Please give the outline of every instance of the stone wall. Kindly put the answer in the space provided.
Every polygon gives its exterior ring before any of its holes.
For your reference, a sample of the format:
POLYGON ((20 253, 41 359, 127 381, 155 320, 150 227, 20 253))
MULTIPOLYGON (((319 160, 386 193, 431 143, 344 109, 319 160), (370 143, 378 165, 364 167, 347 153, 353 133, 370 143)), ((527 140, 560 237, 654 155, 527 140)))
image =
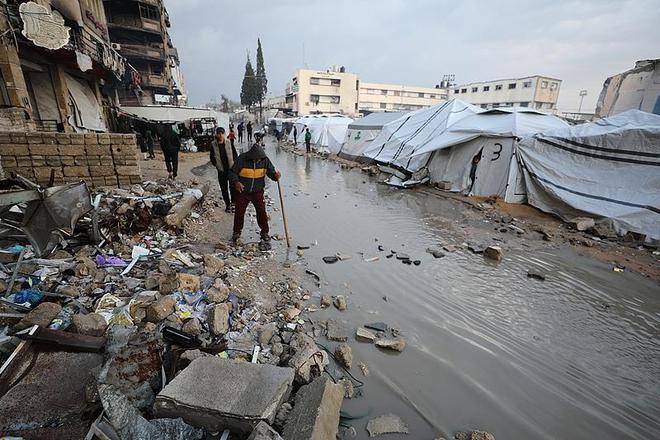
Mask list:
POLYGON ((41 184, 47 184, 53 169, 55 174, 54 184, 70 183, 84 180, 92 187, 102 186, 127 187, 133 184, 142 182, 138 159, 138 149, 135 136, 130 134, 80 134, 31 132, 26 133, 0 132, 0 162, 6 178, 12 171, 41 184))
POLYGON ((26 112, 24 109, 15 107, 9 107, 7 108, 0 108, 0 132, 16 132, 33 131, 36 129, 34 123, 26 118, 26 112))

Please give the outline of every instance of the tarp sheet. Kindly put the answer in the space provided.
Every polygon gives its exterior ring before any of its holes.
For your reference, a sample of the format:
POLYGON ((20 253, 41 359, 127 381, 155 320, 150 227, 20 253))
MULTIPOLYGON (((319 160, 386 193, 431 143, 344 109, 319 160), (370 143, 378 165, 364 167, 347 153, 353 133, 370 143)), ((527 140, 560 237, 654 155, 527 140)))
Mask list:
POLYGON ((192 107, 180 107, 165 105, 155 105, 151 106, 125 106, 121 107, 121 111, 137 117, 160 123, 175 123, 184 122, 191 119, 210 118, 215 118, 219 127, 223 127, 228 130, 229 122, 229 115, 226 113, 218 112, 212 109, 192 107))
POLYGON ((556 214, 566 220, 585 214, 592 216, 611 219, 613 225, 619 233, 631 231, 647 235, 647 239, 660 240, 660 116, 635 110, 631 110, 615 116, 590 123, 562 129, 551 130, 522 140, 517 148, 526 187, 528 202, 539 209, 556 214))
POLYGON ((70 121, 73 126, 83 129, 98 131, 107 131, 102 114, 102 110, 98 102, 96 95, 87 81, 77 78, 65 72, 65 77, 68 90, 76 111, 76 117, 70 121))
POLYGON ((339 156, 350 160, 369 161, 370 159, 365 158, 363 154, 366 148, 378 135, 381 131, 384 125, 401 117, 406 112, 379 112, 377 113, 372 113, 362 118, 355 121, 348 126, 346 137, 339 153, 339 156))

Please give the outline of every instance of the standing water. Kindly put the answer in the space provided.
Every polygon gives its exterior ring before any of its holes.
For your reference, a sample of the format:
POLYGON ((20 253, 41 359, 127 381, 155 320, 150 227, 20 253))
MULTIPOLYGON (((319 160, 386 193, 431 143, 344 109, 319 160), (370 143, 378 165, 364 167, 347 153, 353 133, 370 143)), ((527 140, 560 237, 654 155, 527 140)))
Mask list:
MULTIPOLYGON (((349 338, 353 351, 353 375, 365 382, 360 399, 344 400, 343 411, 356 419, 347 421, 355 427, 359 438, 369 438, 365 428, 368 419, 391 412, 400 416, 410 427, 409 437, 392 435, 387 438, 432 439, 441 434, 450 439, 454 431, 477 429, 490 431, 499 439, 660 439, 660 290, 657 283, 632 273, 614 273, 608 265, 578 256, 569 248, 552 248, 546 243, 494 232, 491 225, 467 215, 466 205, 422 191, 392 189, 359 172, 342 170, 337 163, 295 155, 271 146, 266 149, 277 168, 282 171, 286 207, 293 244, 319 243, 304 253, 309 268, 322 276, 322 294, 346 294, 350 306, 346 313, 330 310, 308 314, 312 320, 345 319, 351 328, 380 320, 401 331, 408 343, 404 352, 392 354, 349 338), (505 258, 498 266, 461 248, 437 260, 424 251, 431 246, 463 243, 466 238, 491 245, 493 236, 504 239, 505 258), (384 258, 392 249, 423 261, 420 266, 406 265, 393 258, 384 258), (546 281, 530 280, 526 275, 530 267, 548 272, 546 281), (353 257, 328 266, 321 257, 338 253, 353 257), (360 361, 368 365, 371 374, 364 379, 356 366, 360 361), (364 261, 378 255, 378 261, 364 261), (378 244, 387 250, 379 253, 378 244)), ((280 212, 272 212, 273 231, 282 231, 280 212)), ((277 198, 275 185, 270 185, 271 198, 277 198)), ((282 258, 295 258, 295 249, 282 258)))

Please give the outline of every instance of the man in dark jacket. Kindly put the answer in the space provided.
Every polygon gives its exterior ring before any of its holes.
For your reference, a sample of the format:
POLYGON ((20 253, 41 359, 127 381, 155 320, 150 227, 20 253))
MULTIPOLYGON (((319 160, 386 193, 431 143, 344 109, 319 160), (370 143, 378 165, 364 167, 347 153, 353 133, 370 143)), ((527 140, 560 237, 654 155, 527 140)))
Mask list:
POLYGON ((178 135, 174 131, 171 125, 164 125, 164 131, 161 137, 161 148, 164 154, 169 179, 174 179, 177 177, 178 165, 178 155, 181 143, 178 135))
POLYGON ((261 241, 259 246, 262 251, 271 249, 268 220, 264 197, 265 179, 266 175, 272 180, 277 181, 280 177, 280 172, 275 170, 274 166, 263 150, 261 143, 261 133, 254 133, 255 143, 248 151, 238 156, 230 175, 230 179, 236 191, 235 198, 235 211, 232 240, 233 244, 237 245, 244 225, 244 217, 247 207, 250 202, 254 205, 257 216, 257 222, 260 228, 261 241))
POLYGON ((226 212, 230 212, 232 203, 235 198, 233 187, 229 185, 229 178, 230 172, 238 155, 234 145, 227 141, 225 137, 225 131, 223 127, 216 128, 216 138, 212 141, 210 151, 210 160, 217 170, 219 184, 226 207, 226 212))
POLYGON ((252 142, 252 137, 253 129, 251 121, 248 121, 247 125, 246 126, 247 136, 247 140, 248 142, 252 142))

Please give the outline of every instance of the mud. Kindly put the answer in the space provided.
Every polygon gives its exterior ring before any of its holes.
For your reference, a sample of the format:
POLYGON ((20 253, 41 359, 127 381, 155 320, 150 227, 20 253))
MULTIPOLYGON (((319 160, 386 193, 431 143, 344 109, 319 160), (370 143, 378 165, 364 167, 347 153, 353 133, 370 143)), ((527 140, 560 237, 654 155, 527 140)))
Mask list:
MULTIPOLYGON (((281 242, 275 244, 278 261, 298 261, 322 277, 318 294, 347 295, 348 310, 342 313, 333 308, 306 314, 315 323, 327 318, 342 319, 353 329, 368 322, 383 321, 400 330, 408 345, 403 353, 387 352, 349 337, 354 365, 366 363, 371 373, 365 378, 355 366, 352 373, 365 382, 361 397, 344 401, 343 411, 357 419, 346 421, 355 427, 360 439, 368 438, 366 426, 368 419, 393 412, 409 426, 410 435, 392 435, 387 438, 450 438, 458 430, 483 429, 503 439, 599 438, 606 439, 660 438, 660 290, 656 281, 630 271, 614 272, 610 263, 579 255, 571 244, 545 242, 531 232, 521 235, 497 232, 492 222, 463 202, 433 195, 427 191, 403 191, 384 186, 358 170, 345 170, 336 162, 295 155, 269 144, 267 151, 283 175, 286 208, 294 244, 313 245, 300 257, 281 242), (466 242, 500 245, 504 252, 503 262, 496 264, 466 250, 466 242), (437 259, 426 252, 427 247, 453 245, 457 250, 437 259), (384 258, 392 250, 405 253, 422 265, 407 265, 394 258, 384 258), (339 253, 353 258, 330 265, 322 262, 322 257, 339 253), (545 282, 527 278, 528 269, 542 270, 547 274, 545 282)), ((273 233, 283 234, 280 213, 275 203, 270 207, 273 233)), ((198 176, 215 181, 213 169, 205 165, 192 169, 198 176)), ((258 236, 255 221, 246 221, 246 236, 254 241, 258 236)), ((270 196, 277 197, 277 186, 269 185, 270 196)), ((227 226, 225 238, 230 234, 227 216, 222 218, 227 226)), ((333 351, 336 343, 326 342, 333 351)), ((205 161, 198 155, 197 165, 205 161)))

